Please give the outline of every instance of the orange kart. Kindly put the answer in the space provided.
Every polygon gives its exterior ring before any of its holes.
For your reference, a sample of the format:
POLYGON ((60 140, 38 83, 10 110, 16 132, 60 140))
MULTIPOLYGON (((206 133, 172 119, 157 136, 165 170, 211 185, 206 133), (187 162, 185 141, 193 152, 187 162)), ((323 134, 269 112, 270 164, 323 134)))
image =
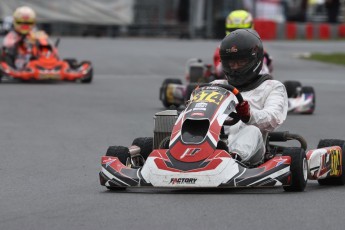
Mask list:
POLYGON ((36 45, 32 47, 34 55, 27 61, 23 68, 19 69, 16 68, 7 61, 5 61, 10 59, 3 58, 0 62, 0 81, 4 79, 10 79, 25 81, 79 81, 82 83, 91 83, 93 76, 93 68, 90 61, 83 61, 79 63, 74 59, 59 59, 57 48, 59 41, 58 39, 55 45, 50 43, 47 37, 45 37, 37 40, 36 45))

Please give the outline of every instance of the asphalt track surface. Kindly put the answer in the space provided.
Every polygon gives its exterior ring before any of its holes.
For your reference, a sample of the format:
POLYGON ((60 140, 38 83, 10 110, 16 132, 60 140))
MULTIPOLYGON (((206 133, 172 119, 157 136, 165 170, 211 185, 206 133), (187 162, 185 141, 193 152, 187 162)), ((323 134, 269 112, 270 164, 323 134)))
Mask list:
MULTIPOLYGON (((131 189, 126 192, 111 192, 99 185, 98 174, 100 167, 100 159, 109 145, 129 145, 136 136, 153 136, 153 114, 164 109, 158 98, 158 91, 163 79, 170 77, 183 78, 187 58, 198 57, 210 63, 218 40, 128 39, 61 38, 60 55, 64 57, 75 57, 79 60, 87 59, 93 62, 95 70, 94 82, 88 85, 71 83, 43 84, 1 83, 0 89, 0 230, 23 229, 27 230, 62 229, 84 230, 105 229, 276 229, 284 230, 297 229, 343 229, 343 216, 345 187, 323 187, 310 180, 304 193, 286 193, 282 188, 272 189, 233 189, 211 190, 173 190, 131 189)), ((274 58, 274 77, 279 80, 299 80, 304 85, 312 85, 316 90, 317 104, 315 115, 289 115, 287 121, 280 129, 300 134, 306 138, 310 148, 315 148, 320 138, 345 139, 344 115, 345 109, 345 67, 295 59, 295 53, 315 51, 323 52, 344 51, 344 42, 265 42, 265 46, 274 58)))

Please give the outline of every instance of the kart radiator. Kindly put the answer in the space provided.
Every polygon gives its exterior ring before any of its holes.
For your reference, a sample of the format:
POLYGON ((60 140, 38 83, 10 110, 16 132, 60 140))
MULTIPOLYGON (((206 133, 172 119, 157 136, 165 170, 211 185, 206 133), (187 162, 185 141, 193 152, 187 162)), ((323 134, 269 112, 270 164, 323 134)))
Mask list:
POLYGON ((177 110, 164 110, 166 111, 159 112, 155 114, 154 119, 154 139, 153 144, 154 149, 158 149, 161 142, 164 138, 169 137, 170 137, 173 127, 178 117, 178 115, 177 110))

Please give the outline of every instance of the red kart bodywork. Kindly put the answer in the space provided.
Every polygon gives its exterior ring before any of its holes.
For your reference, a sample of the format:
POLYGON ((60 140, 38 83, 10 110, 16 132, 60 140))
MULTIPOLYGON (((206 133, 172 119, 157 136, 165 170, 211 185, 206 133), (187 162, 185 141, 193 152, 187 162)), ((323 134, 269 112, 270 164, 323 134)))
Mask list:
POLYGON ((47 36, 43 36, 42 38, 38 38, 35 45, 32 48, 32 52, 30 60, 26 63, 24 67, 20 69, 17 69, 11 66, 5 61, 0 61, 0 70, 3 76, 5 76, 11 79, 16 79, 26 81, 32 80, 37 81, 55 80, 62 81, 74 81, 79 80, 82 82, 88 83, 91 82, 93 75, 93 69, 92 65, 90 61, 84 61, 78 64, 69 62, 69 61, 60 59, 58 53, 57 46, 50 43, 47 36))
POLYGON ((234 124, 233 120, 228 120, 229 116, 236 120, 235 108, 236 104, 235 99, 240 103, 243 99, 237 89, 227 85, 208 85, 196 89, 191 100, 183 111, 175 118, 177 111, 170 110, 155 114, 155 130, 165 130, 168 125, 169 136, 162 137, 157 133, 158 142, 153 137, 153 143, 159 143, 158 146, 146 146, 142 143, 134 144, 128 148, 116 146, 114 153, 110 151, 101 159, 102 168, 100 174, 100 184, 110 189, 146 186, 144 187, 189 188, 241 187, 270 187, 281 186, 287 191, 304 191, 308 179, 317 180, 321 184, 345 184, 344 166, 342 162, 344 155, 345 141, 339 140, 321 140, 317 149, 309 150, 306 155, 307 145, 303 137, 287 132, 270 132, 266 141, 266 150, 265 157, 262 163, 258 165, 246 165, 234 159, 225 142, 223 126, 234 124), (285 142, 291 140, 300 141, 301 147, 287 147, 274 144, 274 142, 285 142), (141 163, 137 164, 141 149, 145 150, 149 147, 153 148, 141 163), (132 151, 139 148, 138 152, 132 151), (173 124, 172 128, 169 124, 173 124))

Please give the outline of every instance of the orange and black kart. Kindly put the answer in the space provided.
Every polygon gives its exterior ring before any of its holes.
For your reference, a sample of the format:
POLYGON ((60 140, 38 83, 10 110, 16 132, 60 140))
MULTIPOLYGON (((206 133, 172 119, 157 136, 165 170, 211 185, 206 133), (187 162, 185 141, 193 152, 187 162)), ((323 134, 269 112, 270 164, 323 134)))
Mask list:
MULTIPOLYGON (((0 62, 0 83, 3 79, 27 81, 79 81, 82 83, 91 83, 93 78, 93 68, 90 61, 83 61, 78 63, 76 59, 60 59, 58 53, 57 47, 59 40, 54 45, 49 42, 48 39, 40 39, 35 46, 35 54, 27 62, 24 66, 24 68, 18 69, 16 68, 8 62, 9 58, 3 58, 0 62)), ((7 55, 4 51, 2 55, 7 55)))

